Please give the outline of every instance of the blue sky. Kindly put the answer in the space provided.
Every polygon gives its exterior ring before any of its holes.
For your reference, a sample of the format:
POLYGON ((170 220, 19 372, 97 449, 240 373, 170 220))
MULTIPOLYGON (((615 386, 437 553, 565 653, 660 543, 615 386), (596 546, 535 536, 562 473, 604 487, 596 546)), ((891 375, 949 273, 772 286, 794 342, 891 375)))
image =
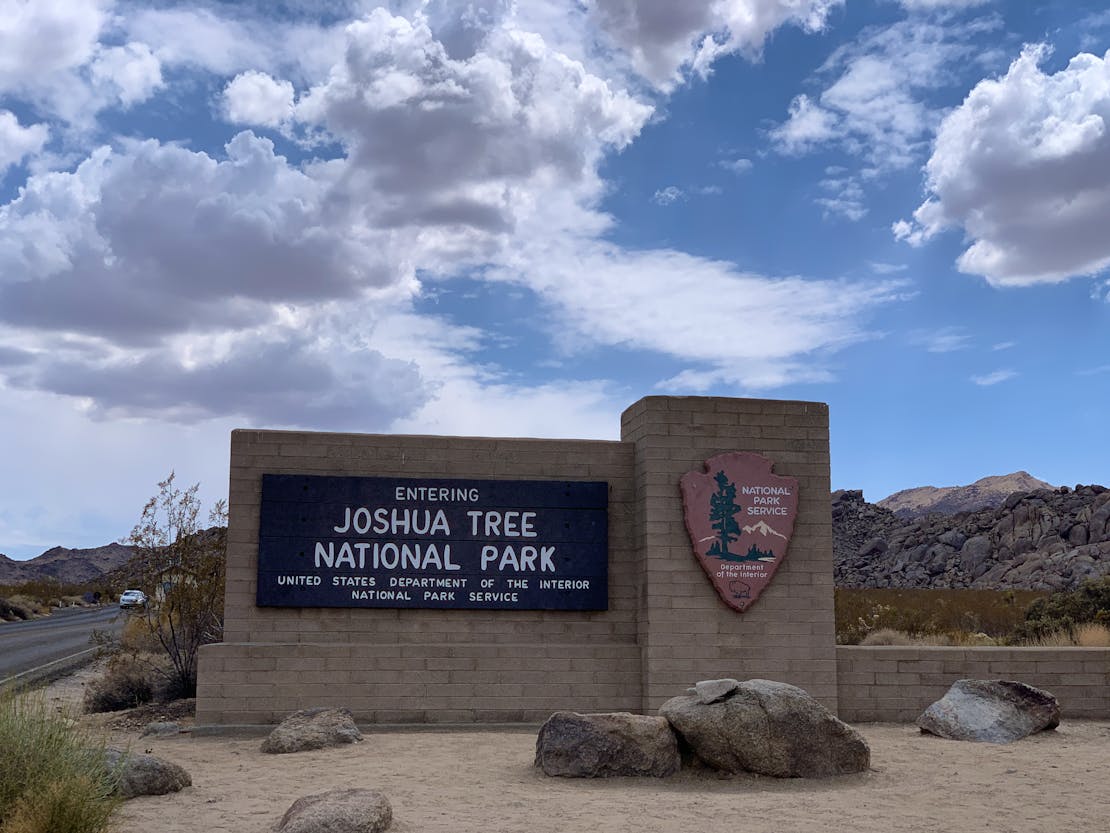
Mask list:
POLYGON ((0 437, 0 553, 28 558, 53 545, 94 546, 126 536, 155 484, 172 469, 212 500, 226 493, 228 432, 236 427, 616 439, 621 410, 645 394, 688 394, 820 400, 831 404, 833 487, 862 488, 872 501, 908 486, 960 484, 1021 468, 1055 484, 1107 482, 1110 460, 1110 14, 1103 1, 938 0, 590 0, 586 2, 149 2, 0 0, 0 437))

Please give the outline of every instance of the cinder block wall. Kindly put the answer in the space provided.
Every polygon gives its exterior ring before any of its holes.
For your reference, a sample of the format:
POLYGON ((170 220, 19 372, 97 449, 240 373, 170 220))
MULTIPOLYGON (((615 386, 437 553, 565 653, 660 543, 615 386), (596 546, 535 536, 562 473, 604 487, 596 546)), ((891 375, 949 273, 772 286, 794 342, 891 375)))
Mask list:
POLYGON ((197 713, 199 725, 274 723, 292 710, 315 705, 343 705, 364 722, 540 721, 556 710, 650 712, 697 680, 715 677, 763 677, 796 683, 835 711, 837 694, 833 626, 832 562, 827 405, 816 403, 689 397, 651 397, 632 405, 622 417, 622 442, 424 437, 239 430, 232 434, 229 543, 224 642, 201 650, 197 713), (265 608, 255 606, 261 482, 263 473, 494 479, 604 480, 609 483, 609 610, 599 612, 265 608), (776 473, 799 478, 799 512, 788 554, 770 586, 748 612, 741 614, 723 604, 696 561, 685 529, 679 479, 717 453, 750 450, 772 458, 776 473))
POLYGON ((1110 649, 1086 648, 997 648, 881 647, 839 646, 836 650, 838 667, 839 717, 848 722, 884 721, 891 722, 912 722, 932 703, 939 699, 956 679, 1003 679, 1016 680, 1047 690, 1058 698, 1064 718, 1110 718, 1110 649))
POLYGON ((205 647, 200 654, 197 724, 259 724, 276 722, 293 710, 316 705, 346 706, 363 722, 537 721, 562 708, 639 711, 641 704, 638 610, 641 572, 632 537, 633 447, 619 442, 452 438, 239 430, 231 438, 230 521, 224 643, 205 647), (357 608, 264 608, 255 606, 261 479, 262 473, 496 479, 609 481, 609 610, 592 612, 564 611, 400 610, 357 608))
POLYGON ((648 397, 629 407, 622 416, 622 438, 635 446, 637 544, 644 576, 640 631, 643 662, 643 709, 650 712, 696 680, 722 677, 770 679, 797 684, 835 712, 837 708, 837 671, 834 628, 828 408, 824 403, 699 397, 648 397), (743 615, 724 604, 695 560, 685 525, 678 479, 689 470, 702 471, 705 459, 729 451, 753 451, 774 460, 774 473, 798 478, 799 510, 787 555, 767 589, 743 615))

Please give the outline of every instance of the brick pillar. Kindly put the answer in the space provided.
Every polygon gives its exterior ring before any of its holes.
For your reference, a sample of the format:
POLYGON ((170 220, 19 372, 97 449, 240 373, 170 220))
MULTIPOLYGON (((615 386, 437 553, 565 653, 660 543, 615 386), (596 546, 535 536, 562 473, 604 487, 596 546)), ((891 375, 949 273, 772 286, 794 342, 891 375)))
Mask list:
POLYGON ((648 714, 698 680, 723 677, 772 679, 801 686, 835 713, 837 705, 828 408, 825 403, 704 397, 646 397, 622 413, 622 440, 634 443, 637 548, 643 571, 639 621, 644 711, 648 714), (679 480, 686 471, 702 471, 706 458, 730 451, 756 452, 774 461, 774 473, 798 478, 799 510, 787 555, 768 588, 745 614, 724 605, 695 559, 685 526, 679 480))

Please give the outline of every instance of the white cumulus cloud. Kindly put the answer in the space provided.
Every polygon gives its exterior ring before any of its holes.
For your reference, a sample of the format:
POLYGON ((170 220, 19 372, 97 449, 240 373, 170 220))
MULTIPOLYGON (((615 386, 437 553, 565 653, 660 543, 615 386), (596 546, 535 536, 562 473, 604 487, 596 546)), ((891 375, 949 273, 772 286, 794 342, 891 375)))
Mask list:
POLYGON ((277 127, 291 119, 294 107, 294 88, 291 82, 275 79, 263 72, 249 71, 239 74, 226 85, 223 94, 225 115, 231 123, 277 127))
POLYGON ((14 114, 6 110, 0 110, 0 177, 2 177, 7 168, 20 163, 27 157, 39 153, 49 138, 49 128, 43 124, 33 124, 25 127, 21 125, 14 114))
POLYGON ((1028 47, 1001 78, 982 80, 942 124, 926 168, 928 197, 914 213, 913 220, 895 223, 894 235, 918 246, 947 228, 961 228, 972 243, 957 261, 961 271, 982 276, 995 286, 1058 282, 1074 276, 1097 274, 1110 266, 1110 237, 1105 226, 1110 207, 1110 54, 1102 56, 1082 53, 1072 58, 1066 67, 1050 75, 1039 67, 1046 54, 1045 47, 1028 47))
POLYGON ((163 84, 161 65, 148 46, 142 43, 132 42, 120 47, 109 47, 99 49, 90 65, 90 71, 94 84, 105 89, 111 97, 117 98, 122 105, 129 106, 147 99, 163 84))

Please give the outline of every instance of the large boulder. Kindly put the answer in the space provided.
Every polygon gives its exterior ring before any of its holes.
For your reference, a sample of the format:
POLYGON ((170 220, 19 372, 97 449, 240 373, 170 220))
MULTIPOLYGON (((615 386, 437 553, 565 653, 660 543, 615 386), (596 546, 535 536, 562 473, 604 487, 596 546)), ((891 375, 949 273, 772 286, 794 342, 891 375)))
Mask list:
POLYGON ((677 772, 681 764, 677 740, 665 718, 626 713, 584 714, 569 712, 556 712, 541 726, 536 745, 535 765, 551 776, 592 777, 631 776, 667 776, 677 772))
POLYGON ((185 787, 192 785, 191 776, 181 766, 149 754, 129 754, 119 749, 109 748, 106 752, 106 760, 116 775, 117 783, 116 792, 125 799, 146 795, 161 795, 179 791, 185 787))
POLYGON ((1017 681, 963 679, 955 682, 941 700, 933 702, 917 720, 917 724, 923 732, 954 740, 1000 743, 1011 743, 1038 731, 1055 729, 1059 724, 1060 712, 1056 698, 1050 693, 1017 681))
POLYGON ((719 692, 723 686, 696 686, 693 692, 673 698, 662 705, 660 711, 700 760, 712 768, 732 773, 749 772, 778 777, 823 777, 862 772, 869 769, 870 753, 867 743, 857 731, 838 719, 803 690, 789 684, 757 679, 744 682, 726 681, 735 684, 725 696, 707 702, 709 692, 719 692))
POLYGON ((355 788, 334 790, 300 798, 291 805, 275 828, 276 833, 378 833, 387 829, 392 821, 392 808, 386 796, 379 791, 355 788))
POLYGON ((292 713, 281 722, 262 743, 261 752, 279 754, 310 750, 358 742, 363 738, 349 710, 342 708, 312 708, 292 713))

